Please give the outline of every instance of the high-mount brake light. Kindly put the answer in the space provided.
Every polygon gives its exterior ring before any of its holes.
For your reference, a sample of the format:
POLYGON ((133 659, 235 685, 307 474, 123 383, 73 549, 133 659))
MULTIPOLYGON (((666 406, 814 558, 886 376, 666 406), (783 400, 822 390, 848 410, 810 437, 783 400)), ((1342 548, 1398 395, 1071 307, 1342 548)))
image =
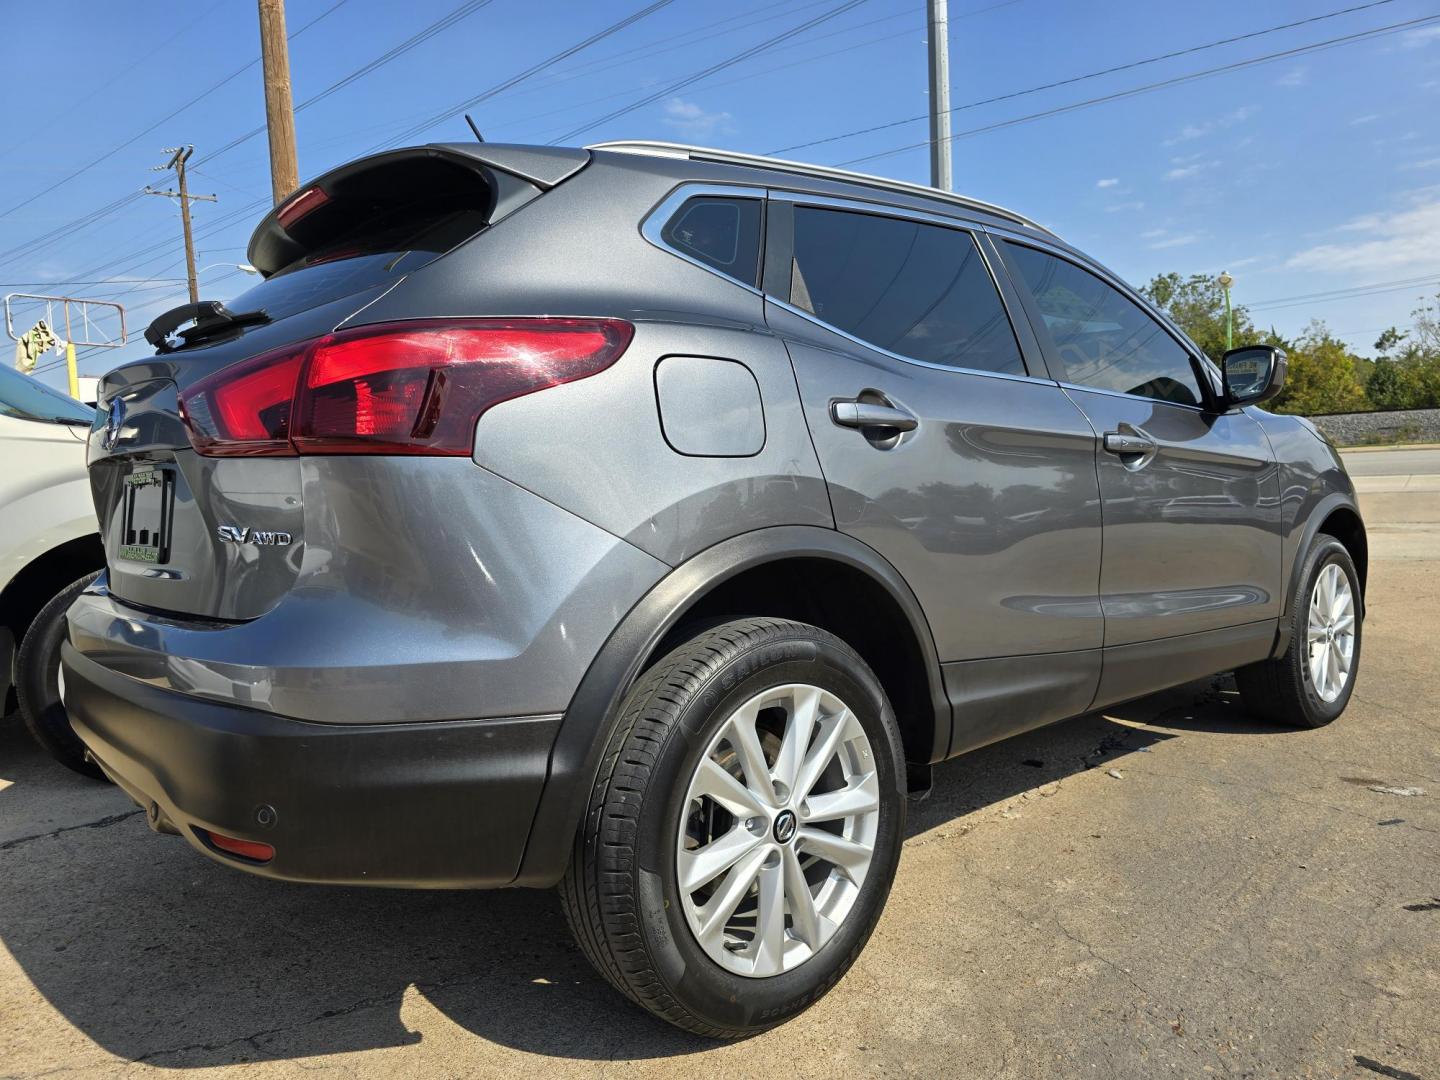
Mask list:
POLYGON ((294 223, 330 201, 329 195, 321 187, 311 187, 299 193, 277 211, 276 218, 281 227, 288 230, 294 223))
POLYGON ((181 394, 181 410, 192 444, 204 456, 326 454, 403 454, 468 456, 472 453, 476 421, 494 404, 602 372, 621 356, 633 338, 633 326, 621 320, 586 318, 521 318, 418 321, 377 325, 348 330, 256 356, 208 376, 181 394))

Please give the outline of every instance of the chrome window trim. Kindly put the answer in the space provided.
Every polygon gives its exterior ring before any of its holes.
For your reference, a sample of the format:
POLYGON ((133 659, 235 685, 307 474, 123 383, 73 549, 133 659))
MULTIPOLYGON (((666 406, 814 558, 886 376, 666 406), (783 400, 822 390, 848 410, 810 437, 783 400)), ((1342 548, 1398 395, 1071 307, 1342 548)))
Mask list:
POLYGON ((1053 235, 1048 229, 1013 210, 954 192, 860 172, 772 157, 664 141, 622 140, 591 144, 585 149, 600 150, 744 166, 791 174, 818 180, 836 181, 940 201, 1003 219, 1048 235, 1053 235))
MULTIPOLYGON (((1017 374, 928 361, 898 353, 858 337, 808 312, 767 293, 766 300, 849 341, 888 357, 933 370, 948 371, 1021 381, 1055 384, 1053 379, 1028 374, 1029 364, 1016 327, 1015 314, 1007 303, 1004 290, 984 247, 971 235, 970 239, 986 270, 1010 327, 1025 374, 1017 374)), ((883 203, 789 190, 771 188, 769 199, 800 205, 887 217, 971 233, 986 231, 978 222, 883 203)))
MULTIPOLYGON (((1111 272, 1081 253, 1040 240, 1030 236, 995 227, 985 226, 984 231, 997 238, 1033 248, 1070 263, 1083 271, 1091 273, 1130 300, 1160 325, 1182 351, 1209 370, 1215 366, 1172 321, 1143 296, 1111 272)), ((1214 415, 1218 411, 1202 405, 1197 406, 1076 383, 1060 378, 1057 384, 1066 388, 1124 398, 1144 400, 1214 415)), ((1219 394, 1217 388, 1211 385, 1211 392, 1219 394)))
MULTIPOLYGON (((641 236, 655 247, 694 266, 719 277, 758 296, 765 296, 759 285, 752 285, 667 243, 663 238, 663 230, 684 203, 693 198, 706 196, 755 199, 763 205, 767 194, 766 189, 747 185, 732 185, 712 183, 686 182, 676 187, 643 218, 640 227, 641 236)), ((763 260, 764 234, 764 217, 762 212, 760 249, 763 260)))
POLYGON ((951 365, 944 365, 899 354, 859 338, 826 322, 809 313, 771 295, 765 295, 766 302, 772 304, 867 350, 904 363, 934 370, 967 375, 974 375, 1011 381, 1045 384, 1051 386, 1059 385, 1053 379, 951 365))

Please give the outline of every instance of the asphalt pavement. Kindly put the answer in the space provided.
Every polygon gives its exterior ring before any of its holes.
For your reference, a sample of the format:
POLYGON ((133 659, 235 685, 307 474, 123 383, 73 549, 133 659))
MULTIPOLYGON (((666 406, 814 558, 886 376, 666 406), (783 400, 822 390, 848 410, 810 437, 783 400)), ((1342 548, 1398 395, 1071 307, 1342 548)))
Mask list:
MULTIPOLYGON (((683 1071, 713 1076, 1182 1077, 1440 1077, 1440 649, 1440 492, 1381 492, 1362 496, 1373 539, 1369 614, 1356 697, 1340 721, 1321 731, 1283 731, 1247 718, 1226 679, 1209 680, 1011 740, 939 767, 933 797, 912 807, 902 865, 884 918, 854 969, 820 1005, 780 1030, 721 1046, 677 1032, 639 1012, 593 974, 569 940, 555 897, 545 892, 433 893, 307 887, 256 880, 204 860, 175 838, 155 836, 119 792, 69 774, 43 758, 13 721, 0 725, 0 1076, 137 1076, 163 1069, 259 1077, 327 1072, 357 1076, 674 1076, 683 1071)), ((1386 468, 1433 468, 1430 451, 1413 460, 1385 454, 1386 468)))

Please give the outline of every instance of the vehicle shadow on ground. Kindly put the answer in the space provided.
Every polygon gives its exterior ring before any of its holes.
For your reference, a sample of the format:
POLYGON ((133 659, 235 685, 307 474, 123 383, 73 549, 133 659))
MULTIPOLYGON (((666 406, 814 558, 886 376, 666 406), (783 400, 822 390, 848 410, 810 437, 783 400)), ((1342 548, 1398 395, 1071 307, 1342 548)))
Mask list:
MULTIPOLYGON (((175 838, 150 835, 139 815, 101 824, 83 823, 0 846, 0 938, 34 986, 67 1020, 111 1054, 164 1067, 191 1068, 396 1047, 420 1042, 427 1009, 487 1040, 523 1051, 579 1059, 660 1058, 701 1052, 715 1045, 654 1021, 602 981, 573 946, 554 894, 524 890, 472 893, 371 890, 292 885, 251 878, 205 860, 175 838)), ((1109 767, 1185 729, 1239 731, 1252 725, 1207 680, 1127 707, 1114 715, 1171 729, 1133 727, 1095 714, 1017 737, 937 767, 931 798, 910 804, 908 831, 911 836, 1097 767, 1109 767)), ((43 803, 71 788, 91 806, 90 781, 50 771, 40 784, 23 779, 49 767, 10 724, 0 734, 0 776, 22 778, 0 791, 0 822, 55 820, 43 803)), ((132 809, 117 792, 106 818, 132 809)))

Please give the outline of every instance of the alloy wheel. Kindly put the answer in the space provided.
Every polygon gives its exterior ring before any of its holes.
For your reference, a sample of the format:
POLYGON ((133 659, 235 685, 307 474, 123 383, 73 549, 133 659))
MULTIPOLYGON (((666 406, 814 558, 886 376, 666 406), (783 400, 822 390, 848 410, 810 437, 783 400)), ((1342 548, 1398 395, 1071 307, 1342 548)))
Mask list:
POLYGON ((1322 568, 1311 594, 1307 630, 1308 672, 1316 693, 1326 704, 1335 702, 1344 690, 1351 676, 1355 644, 1355 604, 1350 581, 1339 564, 1333 562, 1322 568))
POLYGON ((706 954, 727 970, 748 977, 768 977, 792 970, 810 959, 832 938, 852 910, 871 864, 879 825, 880 781, 870 742, 858 718, 837 695, 813 685, 793 684, 767 690, 744 703, 724 721, 701 757, 688 786, 677 841, 677 879, 687 923, 706 954))

